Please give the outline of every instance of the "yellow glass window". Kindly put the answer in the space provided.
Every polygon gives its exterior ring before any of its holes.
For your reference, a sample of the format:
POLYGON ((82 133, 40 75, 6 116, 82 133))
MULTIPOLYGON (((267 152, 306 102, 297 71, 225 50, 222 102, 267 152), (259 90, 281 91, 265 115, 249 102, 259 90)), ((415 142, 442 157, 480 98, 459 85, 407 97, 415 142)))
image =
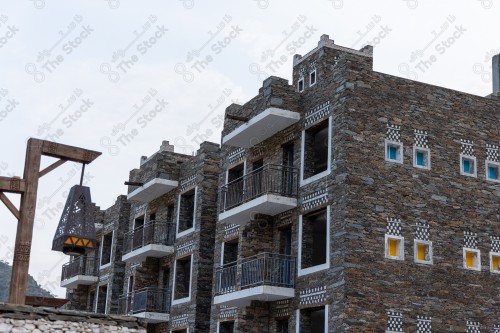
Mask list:
POLYGON ((496 271, 499 270, 500 270, 500 256, 492 256, 492 270, 496 271))
POLYGON ((473 267, 474 267, 474 261, 475 253, 467 251, 466 254, 466 267, 470 268, 473 267))
POLYGON ((429 259, 426 258, 426 254, 428 251, 428 245, 424 244, 418 244, 417 247, 417 256, 418 260, 424 261, 429 259))
POLYGON ((389 252, 389 256, 391 256, 396 257, 398 254, 398 245, 399 241, 395 239, 389 239, 388 242, 389 252))

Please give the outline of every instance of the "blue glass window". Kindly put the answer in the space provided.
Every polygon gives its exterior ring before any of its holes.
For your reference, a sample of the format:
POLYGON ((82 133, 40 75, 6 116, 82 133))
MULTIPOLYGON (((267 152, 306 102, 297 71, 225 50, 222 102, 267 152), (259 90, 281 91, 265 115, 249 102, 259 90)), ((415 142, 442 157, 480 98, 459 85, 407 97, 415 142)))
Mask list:
POLYGON ((421 166, 425 166, 425 156, 424 152, 420 151, 417 151, 416 154, 416 165, 421 166))
POLYGON ((397 158, 397 147, 393 146, 388 146, 388 155, 389 159, 394 160, 398 159, 397 158))
POLYGON ((489 166, 488 169, 488 178, 491 179, 497 180, 499 177, 499 168, 494 166, 489 166))
POLYGON ((472 172, 471 167, 471 161, 469 160, 465 160, 464 158, 463 163, 463 172, 467 173, 471 173, 472 172))

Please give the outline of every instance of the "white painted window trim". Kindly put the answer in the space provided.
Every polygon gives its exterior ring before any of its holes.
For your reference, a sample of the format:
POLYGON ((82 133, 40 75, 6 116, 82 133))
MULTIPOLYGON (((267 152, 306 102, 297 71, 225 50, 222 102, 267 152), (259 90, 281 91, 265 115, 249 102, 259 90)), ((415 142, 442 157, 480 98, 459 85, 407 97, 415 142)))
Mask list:
POLYGON ((107 287, 106 291, 105 304, 104 314, 107 314, 108 310, 107 306, 108 304, 107 302, 109 294, 109 289, 110 291, 109 284, 110 283, 108 280, 108 282, 100 284, 98 284, 96 291, 96 295, 94 307, 94 313, 97 313, 97 310, 99 302, 99 289, 100 287, 105 285, 107 287))
POLYGON ((193 254, 190 254, 190 271, 189 292, 189 296, 181 299, 174 300, 175 296, 176 278, 176 269, 177 261, 184 257, 177 258, 175 259, 174 264, 173 278, 172 293, 172 305, 175 305, 183 303, 188 302, 191 300, 192 290, 193 267, 193 254))
POLYGON ((186 329, 186 333, 189 333, 190 332, 189 327, 184 328, 174 329, 170 330, 170 333, 175 333, 180 331, 186 329))
POLYGON ((299 236, 298 253, 298 276, 302 276, 314 273, 323 270, 330 268, 330 236, 331 214, 331 207, 326 205, 327 217, 327 229, 326 240, 327 238, 326 245, 327 250, 326 257, 326 263, 324 264, 314 266, 302 269, 301 266, 302 249, 303 215, 299 215, 299 233, 298 238, 299 236))
POLYGON ((471 177, 477 177, 477 171, 478 167, 477 164, 477 160, 475 156, 465 155, 461 153, 460 156, 460 175, 471 177), (473 173, 465 173, 463 170, 463 160, 466 159, 473 161, 474 164, 473 169, 474 167, 473 173))
POLYGON ((473 249, 464 247, 463 250, 463 268, 467 270, 480 271, 481 271, 481 251, 477 249, 473 249), (477 254, 478 262, 478 267, 467 267, 466 264, 466 252, 472 252, 477 254))
MULTIPOLYGON (((297 309, 296 312, 295 331, 296 333, 300 333, 300 313, 301 309, 297 309)), ((328 329, 328 309, 329 305, 327 304, 324 305, 325 311, 325 315, 324 330, 325 332, 329 332, 328 329)), ((302 309, 305 310, 307 309, 302 309)))
POLYGON ((196 225, 197 197, 197 192, 198 188, 197 185, 194 189, 194 197, 193 218, 193 226, 190 228, 181 232, 179 232, 179 222, 181 203, 181 196, 187 192, 191 191, 193 189, 189 189, 183 192, 178 195, 177 208, 177 213, 176 234, 176 239, 180 238, 193 232, 194 232, 196 225))
POLYGON ((387 162, 394 163, 403 164, 404 156, 404 147, 402 142, 393 141, 391 140, 385 139, 384 144, 384 151, 385 161, 387 162), (394 146, 398 148, 398 152, 396 160, 393 160, 389 158, 388 149, 389 146, 394 146))
POLYGON ((112 262, 113 262, 113 253, 114 235, 114 230, 110 233, 112 234, 112 238, 110 256, 110 262, 106 264, 102 265, 102 254, 104 242, 104 236, 109 235, 109 233, 105 234, 102 235, 101 240, 100 252, 99 261, 100 269, 104 269, 110 267, 112 262))
POLYGON ((385 234, 384 256, 386 259, 397 260, 403 261, 405 256, 404 249, 404 237, 400 236, 385 234), (393 256, 389 256, 388 251, 388 241, 389 239, 393 239, 400 240, 399 249, 399 255, 394 257, 393 256))
POLYGON ((316 85, 316 84, 318 80, 317 74, 317 70, 315 69, 309 72, 309 87, 311 87, 315 85, 316 85), (311 77, 313 73, 315 76, 315 82, 311 84, 311 77))
POLYGON ((431 168, 431 155, 430 150, 429 148, 425 148, 414 146, 413 147, 413 166, 420 169, 425 170, 430 170, 431 168), (417 160, 416 155, 418 151, 425 152, 426 154, 426 165, 423 166, 417 165, 417 160))
POLYGON ((217 331, 215 332, 219 333, 220 331, 220 323, 226 322, 230 321, 228 322, 234 322, 235 327, 236 325, 236 320, 224 320, 222 321, 218 320, 217 323, 217 331))
POLYGON ((498 179, 493 179, 489 178, 488 173, 488 167, 491 165, 497 166, 499 170, 499 175, 500 173, 500 162, 495 162, 490 160, 486 160, 485 163, 485 176, 486 180, 491 182, 500 183, 500 178, 498 179))
POLYGON ((228 182, 228 180, 229 170, 234 168, 240 165, 241 164, 243 164, 243 175, 244 177, 247 173, 247 160, 246 158, 242 161, 240 161, 236 163, 234 163, 228 166, 225 173, 225 184, 229 183, 228 182))
POLYGON ((490 272, 494 274, 500 274, 500 270, 496 271, 493 270, 493 261, 492 263, 493 256, 498 257, 500 258, 500 253, 496 252, 494 252, 490 251, 490 256, 489 254, 490 262, 490 272))
POLYGON ((303 77, 301 79, 300 77, 298 81, 297 82, 297 91, 300 93, 304 91, 305 89, 305 81, 303 77), (302 91, 300 88, 300 82, 302 82, 302 91))
POLYGON ((432 241, 428 241, 416 239, 414 241, 414 259, 415 263, 426 264, 433 264, 433 246, 432 241), (419 260, 418 257, 418 250, 417 245, 419 244, 423 244, 428 245, 429 250, 429 254, 430 260, 419 260))
POLYGON ((304 180, 304 160, 305 138, 305 133, 308 128, 302 130, 301 144, 301 148, 300 165, 301 165, 300 172, 300 186, 303 186, 322 178, 330 174, 331 170, 332 150, 332 118, 331 115, 328 119, 328 145, 327 170, 310 177, 304 180))

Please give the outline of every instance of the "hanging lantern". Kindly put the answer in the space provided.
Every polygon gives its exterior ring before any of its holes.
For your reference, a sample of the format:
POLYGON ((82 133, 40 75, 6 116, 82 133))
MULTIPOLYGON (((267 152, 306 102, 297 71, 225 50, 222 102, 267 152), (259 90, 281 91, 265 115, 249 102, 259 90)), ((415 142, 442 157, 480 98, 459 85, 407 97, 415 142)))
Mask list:
POLYGON ((74 185, 71 189, 55 234, 53 242, 52 250, 56 251, 60 251, 68 255, 79 256, 95 249, 96 240, 96 236, 94 220, 94 208, 91 199, 89 187, 82 186, 84 168, 83 167, 80 185, 74 185))

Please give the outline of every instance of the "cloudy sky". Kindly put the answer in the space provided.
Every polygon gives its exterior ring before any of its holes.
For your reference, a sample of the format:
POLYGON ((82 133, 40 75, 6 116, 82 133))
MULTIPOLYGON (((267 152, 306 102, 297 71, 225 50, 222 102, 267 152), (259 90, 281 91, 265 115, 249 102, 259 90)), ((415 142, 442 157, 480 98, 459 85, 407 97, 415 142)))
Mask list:
MULTIPOLYGON (((243 103, 255 95, 266 76, 275 75, 291 80, 293 55, 306 53, 316 46, 322 34, 327 34, 337 44, 358 49, 367 44, 374 44, 374 70, 482 96, 491 94, 491 56, 500 53, 500 0, 394 0, 390 1, 344 0, 287 1, 283 0, 177 0, 149 1, 97 0, 24 0, 12 1, 0 0, 0 176, 22 176, 27 138, 34 137, 100 151, 103 155, 86 168, 86 182, 91 188, 94 201, 103 209, 112 205, 117 196, 125 193, 129 170, 139 166, 140 157, 156 152, 164 139, 176 145, 175 151, 192 154, 203 140, 219 142, 224 109, 233 102, 243 103)), ((30 268, 30 272, 47 290, 64 297, 65 290, 59 287, 61 266, 68 258, 51 250, 51 242, 69 188, 79 181, 79 166, 68 162, 40 180, 30 268)), ((4 206, 0 204, 0 259, 11 262, 17 221, 4 206)), ((8 195, 17 205, 20 196, 8 195)), ((44 167, 53 161, 48 158, 42 162, 44 167)))

